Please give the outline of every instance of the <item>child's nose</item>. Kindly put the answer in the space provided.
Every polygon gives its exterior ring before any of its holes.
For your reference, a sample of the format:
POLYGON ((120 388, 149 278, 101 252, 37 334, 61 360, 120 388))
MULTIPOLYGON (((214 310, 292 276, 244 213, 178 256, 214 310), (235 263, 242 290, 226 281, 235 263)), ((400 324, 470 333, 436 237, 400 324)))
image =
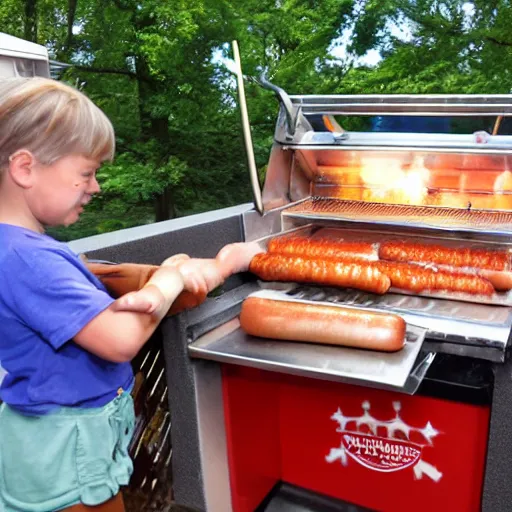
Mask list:
POLYGON ((96 176, 95 176, 91 179, 90 184, 90 185, 88 189, 88 193, 92 195, 100 192, 100 186, 97 180, 96 176))

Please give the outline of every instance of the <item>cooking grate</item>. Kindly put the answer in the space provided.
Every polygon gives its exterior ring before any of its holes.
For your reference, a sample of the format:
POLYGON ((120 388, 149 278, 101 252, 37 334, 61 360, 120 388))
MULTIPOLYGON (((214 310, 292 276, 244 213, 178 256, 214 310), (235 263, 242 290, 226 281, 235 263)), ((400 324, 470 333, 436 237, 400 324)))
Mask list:
POLYGON ((396 312, 412 312, 418 315, 449 318, 455 321, 468 321, 474 323, 482 323, 500 325, 506 324, 510 317, 510 312, 508 308, 490 307, 486 305, 463 303, 463 302, 433 299, 408 295, 392 294, 379 295, 352 289, 340 289, 325 287, 317 287, 305 285, 300 285, 285 292, 291 299, 335 303, 349 306, 396 312))
POLYGON ((501 233, 512 234, 512 212, 463 209, 438 207, 401 205, 343 200, 313 197, 289 208, 283 212, 283 216, 325 220, 341 220, 355 222, 369 222, 379 224, 388 224, 421 228, 437 228, 441 229, 501 233))

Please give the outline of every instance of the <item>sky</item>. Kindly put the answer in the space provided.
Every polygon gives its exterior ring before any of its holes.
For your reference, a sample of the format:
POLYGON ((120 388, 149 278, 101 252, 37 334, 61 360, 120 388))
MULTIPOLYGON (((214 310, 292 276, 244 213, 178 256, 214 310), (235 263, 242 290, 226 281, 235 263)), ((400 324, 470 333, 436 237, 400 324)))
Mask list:
MULTIPOLYGON (((352 29, 347 29, 340 38, 334 41, 330 53, 337 58, 344 59, 346 56, 346 50, 352 34, 352 29)), ((401 24, 391 23, 389 27, 392 35, 404 41, 410 40, 412 36, 410 25, 406 22, 401 24)), ((358 65, 375 66, 382 60, 382 58, 378 50, 371 49, 365 55, 357 60, 358 65)), ((469 22, 474 12, 474 6, 472 2, 464 2, 461 8, 465 11, 466 18, 469 22)))
MULTIPOLYGON (((353 29, 351 28, 345 30, 341 36, 332 42, 329 52, 334 57, 344 60, 347 56, 347 48, 349 44, 353 29)), ((400 24, 390 22, 389 28, 392 35, 404 41, 410 40, 412 37, 411 26, 407 21, 400 24)), ((364 56, 360 57, 356 60, 356 65, 373 66, 377 65, 382 59, 378 50, 370 49, 364 56)), ((222 62, 229 70, 233 71, 235 67, 234 63, 232 59, 227 59, 222 57, 222 51, 220 50, 213 55, 213 62, 222 62)), ((462 6, 469 24, 474 11, 474 6, 472 2, 463 2, 462 6)))

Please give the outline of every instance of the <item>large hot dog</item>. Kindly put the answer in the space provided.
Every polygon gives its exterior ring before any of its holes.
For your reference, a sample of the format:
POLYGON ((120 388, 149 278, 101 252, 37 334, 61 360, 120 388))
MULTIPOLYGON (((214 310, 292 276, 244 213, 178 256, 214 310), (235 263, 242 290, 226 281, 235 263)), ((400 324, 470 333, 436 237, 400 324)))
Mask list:
POLYGON ((363 263, 351 260, 333 260, 298 256, 266 253, 257 255, 251 262, 250 271, 262 279, 268 281, 289 281, 359 289, 380 294, 386 293, 390 287, 413 292, 444 291, 464 293, 471 295, 493 296, 495 290, 492 284, 481 276, 466 273, 425 268, 419 265, 399 262, 390 262, 384 261, 363 263))
POLYGON ((262 253, 255 255, 250 264, 249 270, 262 279, 268 281, 285 281, 320 284, 339 287, 355 288, 379 294, 383 294, 387 292, 390 286, 390 279, 379 270, 374 264, 350 261, 340 261, 317 258, 309 258, 291 255, 262 253))
MULTIPOLYGON (((443 273, 439 274, 438 285, 442 287, 448 277, 463 275, 478 276, 481 278, 470 280, 463 278, 456 283, 457 287, 457 291, 463 291, 467 293, 474 293, 468 290, 473 289, 477 295, 479 289, 483 289, 483 295, 491 295, 488 283, 490 283, 495 290, 500 292, 512 290, 512 271, 499 271, 483 269, 475 269, 463 267, 458 268, 447 265, 436 265, 434 269, 426 262, 424 268, 436 271, 443 271, 443 273)), ((383 264, 392 265, 407 265, 399 262, 382 262, 383 264)), ((392 275, 386 274, 391 278, 393 283, 392 275)))
POLYGON ((417 243, 402 241, 390 241, 381 243, 379 249, 379 257, 384 260, 406 262, 425 262, 456 267, 468 267, 480 269, 485 269, 497 271, 510 270, 510 256, 506 251, 446 247, 438 245, 417 243))
POLYGON ((376 245, 369 242, 356 242, 340 241, 325 239, 313 239, 300 236, 294 237, 285 237, 275 238, 269 241, 268 246, 268 253, 292 254, 309 257, 318 258, 318 257, 327 258, 362 260, 369 261, 378 259, 377 249, 376 245))
POLYGON ((265 338, 338 345, 390 352, 399 350, 404 347, 406 327, 405 321, 397 315, 362 310, 333 305, 313 304, 256 297, 249 297, 243 302, 240 317, 240 323, 243 330, 251 335, 265 338))

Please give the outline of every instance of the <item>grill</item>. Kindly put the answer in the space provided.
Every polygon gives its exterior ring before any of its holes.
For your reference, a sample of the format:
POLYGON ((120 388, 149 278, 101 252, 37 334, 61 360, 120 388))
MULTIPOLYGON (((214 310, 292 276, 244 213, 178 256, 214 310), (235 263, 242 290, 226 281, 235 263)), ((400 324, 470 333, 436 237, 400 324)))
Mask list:
MULTIPOLYGON (((211 511, 273 511, 284 505, 290 510, 358 510, 405 511, 422 495, 416 510, 505 511, 512 495, 497 484, 505 474, 512 476, 505 453, 512 447, 504 438, 502 425, 511 424, 508 345, 512 324, 512 291, 499 291, 488 297, 442 291, 413 292, 392 288, 385 295, 293 282, 265 282, 247 274, 232 288, 179 319, 179 331, 186 346, 187 373, 183 373, 180 362, 168 362, 169 387, 183 385, 178 376, 188 376, 188 398, 194 397, 192 418, 173 428, 198 435, 194 462, 179 453, 180 436, 173 438, 176 501, 211 511), (238 317, 241 305, 249 294, 311 304, 337 304, 352 308, 396 313, 406 319, 407 331, 404 350, 391 354, 340 347, 256 338, 242 331, 238 317), (200 470, 202 483, 195 486, 187 476, 200 470), (460 496, 456 499, 442 497, 442 488, 460 496), (461 472, 451 465, 460 456, 461 472)), ((404 240, 451 247, 511 251, 512 221, 512 137, 500 133, 484 134, 351 132, 342 127, 349 116, 387 116, 464 119, 512 115, 512 96, 292 96, 262 78, 254 81, 276 94, 280 106, 265 181, 261 188, 253 156, 241 69, 237 70, 242 119, 255 206, 240 216, 243 240, 258 242, 264 249, 274 237, 295 236, 364 241, 404 240)), ((171 394, 171 408, 180 404, 171 394)))
MULTIPOLYGON (((444 291, 410 291, 394 288, 382 296, 356 290, 285 282, 264 282, 248 274, 235 276, 200 307, 164 321, 159 332, 134 361, 136 432, 130 448, 135 467, 131 484, 134 497, 146 502, 147 497, 210 512, 248 512, 345 510, 394 512, 461 511, 508 512, 512 501, 511 440, 512 408, 510 346, 512 291, 497 291, 489 297, 444 291), (243 332, 238 317, 241 305, 249 295, 310 304, 335 304, 359 310, 389 312, 402 316, 407 324, 404 349, 393 353, 256 338, 243 332)), ((512 136, 495 131, 468 134, 346 130, 342 127, 355 115, 365 119, 397 117, 410 126, 425 119, 491 120, 512 116, 512 95, 357 95, 290 95, 262 78, 253 81, 277 95, 279 108, 265 181, 261 189, 254 160, 241 70, 237 57, 240 105, 255 205, 208 219, 178 223, 175 231, 159 226, 145 227, 152 235, 140 243, 127 244, 89 256, 120 261, 147 259, 157 263, 174 251, 209 257, 227 243, 244 239, 266 247, 272 239, 291 235, 379 243, 393 240, 453 247, 504 251, 512 258, 512 136)), ((47 74, 45 55, 32 67, 34 74, 47 74)))
MULTIPOLYGON (((264 282, 247 273, 236 275, 199 307, 163 321, 161 331, 165 360, 159 359, 151 378, 159 380, 147 418, 159 414, 160 401, 168 389, 169 412, 161 431, 171 434, 157 447, 142 445, 138 456, 158 459, 152 478, 170 462, 175 503, 210 512, 271 512, 275 510, 327 511, 338 510, 401 512, 417 511, 508 512, 512 500, 509 429, 512 424, 509 342, 512 323, 511 292, 498 292, 487 298, 444 292, 413 293, 393 288, 385 295, 291 282, 264 282), (408 325, 405 349, 393 354, 251 337, 240 328, 239 315, 243 300, 255 294, 308 303, 341 305, 364 310, 392 312, 403 317, 408 325), (162 361, 165 365, 166 387, 160 378, 162 361)), ((173 253, 184 252, 199 257, 213 257, 225 243, 254 240, 265 249, 271 239, 293 235, 373 241, 398 240, 510 252, 512 220, 512 137, 501 133, 483 134, 356 132, 343 129, 347 117, 398 116, 403 119, 455 117, 459 119, 512 116, 512 96, 292 96, 262 78, 255 81, 276 95, 280 105, 265 180, 261 187, 253 155, 244 91, 244 77, 238 69, 241 114, 255 203, 154 227, 131 244, 112 241, 113 248, 89 252, 89 258, 158 263, 173 253)))

